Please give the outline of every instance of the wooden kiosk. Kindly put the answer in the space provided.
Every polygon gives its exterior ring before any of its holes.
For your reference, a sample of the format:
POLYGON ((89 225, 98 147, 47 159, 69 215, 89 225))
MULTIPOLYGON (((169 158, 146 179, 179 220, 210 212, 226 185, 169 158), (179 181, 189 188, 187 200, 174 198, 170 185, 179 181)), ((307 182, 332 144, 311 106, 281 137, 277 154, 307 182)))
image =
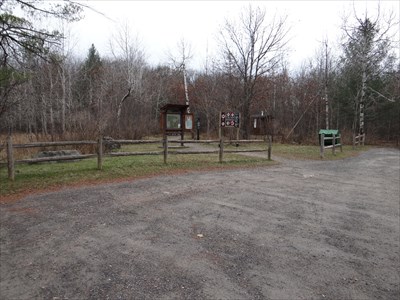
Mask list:
POLYGON ((192 132, 194 127, 194 123, 193 114, 187 112, 189 105, 181 104, 167 104, 160 109, 161 113, 160 123, 163 135, 164 140, 167 136, 175 136, 180 135, 182 140, 184 140, 184 132, 192 132))

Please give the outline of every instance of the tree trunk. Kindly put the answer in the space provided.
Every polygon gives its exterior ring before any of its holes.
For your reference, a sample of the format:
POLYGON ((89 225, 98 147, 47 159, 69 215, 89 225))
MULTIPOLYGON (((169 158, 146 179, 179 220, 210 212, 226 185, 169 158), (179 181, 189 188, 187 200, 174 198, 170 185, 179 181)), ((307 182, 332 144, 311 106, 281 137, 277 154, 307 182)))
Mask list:
POLYGON ((48 134, 47 125, 47 120, 46 107, 46 103, 43 95, 42 98, 42 103, 41 114, 42 132, 43 135, 47 135, 48 134))
POLYGON ((324 90, 325 98, 325 125, 326 129, 329 129, 329 110, 328 91, 328 46, 326 41, 325 46, 326 46, 325 61, 325 86, 324 90))
MULTIPOLYGON (((187 77, 185 63, 183 63, 183 73, 184 85, 185 95, 186 105, 189 105, 188 87, 187 82, 187 77)), ((190 109, 188 106, 187 111, 187 113, 190 113, 190 109)))
POLYGON ((54 118, 53 109, 54 108, 50 107, 50 126, 51 140, 54 141, 54 133, 55 129, 54 118))
POLYGON ((61 96, 61 134, 64 135, 66 127, 65 125, 66 121, 66 79, 64 66, 61 66, 61 72, 59 73, 61 80, 62 95, 61 96))
POLYGON ((357 134, 357 128, 358 112, 359 104, 357 99, 357 95, 355 101, 355 103, 354 120, 353 118, 352 131, 354 136, 358 135, 357 134))
POLYGON ((360 134, 364 134, 364 110, 365 104, 366 84, 367 79, 366 70, 366 66, 364 62, 363 63, 362 69, 363 67, 362 74, 362 81, 361 94, 359 106, 359 132, 360 134))
POLYGON ((128 91, 123 97, 120 101, 118 105, 117 114, 117 123, 118 125, 120 121, 120 117, 122 112, 122 106, 125 100, 130 96, 131 92, 131 88, 128 88, 128 91))
POLYGON ((210 125, 211 121, 209 116, 207 113, 206 117, 207 129, 207 139, 210 139, 210 125))

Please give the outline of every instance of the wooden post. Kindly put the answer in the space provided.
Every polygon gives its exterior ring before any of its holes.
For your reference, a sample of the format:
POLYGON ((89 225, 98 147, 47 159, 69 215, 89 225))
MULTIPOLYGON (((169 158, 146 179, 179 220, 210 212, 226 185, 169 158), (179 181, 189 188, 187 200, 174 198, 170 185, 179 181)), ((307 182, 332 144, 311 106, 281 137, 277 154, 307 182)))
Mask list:
MULTIPOLYGON (((239 140, 239 134, 240 128, 237 128, 236 133, 236 140, 239 140)), ((237 141, 235 146, 238 147, 239 147, 239 143, 237 141)))
POLYGON ((355 148, 355 144, 356 142, 355 137, 355 133, 353 133, 352 146, 353 151, 355 148))
POLYGON ((166 134, 163 140, 164 154, 164 164, 167 164, 168 152, 168 138, 166 134))
MULTIPOLYGON (((237 127, 236 136, 236 140, 239 140, 240 133, 240 129, 241 121, 240 123, 241 117, 240 112, 239 114, 239 126, 237 127)), ((239 145, 238 141, 236 144, 236 147, 240 146, 239 145)))
POLYGON ((184 132, 182 129, 181 134, 181 141, 183 142, 180 143, 181 147, 184 147, 184 142, 183 144, 184 136, 184 132))
POLYGON ((325 136, 322 132, 320 140, 320 158, 324 158, 324 140, 325 136))
POLYGON ((340 133, 339 135, 338 139, 339 137, 340 147, 340 151, 343 152, 342 147, 342 138, 340 133))
POLYGON ((365 133, 363 133, 362 136, 362 146, 365 146, 365 133))
POLYGON ((14 161, 13 157, 13 153, 12 138, 10 133, 7 138, 7 158, 8 174, 8 178, 13 181, 14 181, 15 177, 14 161))
POLYGON ((272 144, 272 138, 269 134, 267 137, 268 147, 268 160, 271 160, 272 144))
POLYGON ((219 113, 219 118, 218 122, 219 126, 219 133, 218 131, 219 137, 218 135, 219 139, 221 139, 222 133, 222 129, 221 122, 222 112, 219 113))
POLYGON ((223 133, 221 123, 222 117, 222 113, 220 110, 218 123, 219 125, 219 162, 222 163, 223 161, 223 146, 224 148, 223 139, 223 133))
MULTIPOLYGON (((184 140, 185 136, 185 114, 181 112, 180 117, 181 123, 180 127, 181 131, 181 140, 182 141, 184 140)), ((182 147, 184 147, 184 143, 182 142, 181 141, 181 148, 182 147)))
POLYGON ((336 136, 337 135, 333 134, 332 143, 332 154, 335 155, 336 155, 335 151, 336 143, 336 136))
POLYGON ((98 140, 98 155, 97 160, 98 166, 98 170, 102 170, 103 164, 103 139, 101 135, 98 140))
POLYGON ((219 162, 222 163, 223 161, 223 156, 224 142, 223 137, 221 137, 219 145, 219 162))

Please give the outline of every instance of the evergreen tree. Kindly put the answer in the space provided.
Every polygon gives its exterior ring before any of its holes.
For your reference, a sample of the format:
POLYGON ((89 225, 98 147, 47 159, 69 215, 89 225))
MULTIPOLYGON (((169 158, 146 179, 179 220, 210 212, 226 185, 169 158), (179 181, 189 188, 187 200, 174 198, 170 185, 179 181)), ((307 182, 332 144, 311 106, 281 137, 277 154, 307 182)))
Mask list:
POLYGON ((77 84, 75 91, 75 97, 80 105, 80 108, 84 108, 93 107, 95 103, 95 91, 101 77, 102 73, 102 62, 99 54, 93 43, 88 51, 88 54, 84 62, 79 74, 77 84))
MULTIPOLYGON (((391 40, 387 35, 388 29, 381 29, 378 19, 374 21, 367 17, 363 19, 357 18, 357 26, 350 28, 346 28, 347 39, 343 46, 344 53, 341 60, 341 75, 338 82, 339 84, 338 95, 341 112, 341 116, 347 123, 352 118, 352 125, 353 133, 365 134, 364 120, 375 117, 371 114, 380 104, 383 95, 386 100, 395 101, 389 97, 382 94, 386 83, 383 79, 387 73, 392 71, 394 58, 391 52, 391 40)), ((390 27, 390 23, 386 25, 390 27)))

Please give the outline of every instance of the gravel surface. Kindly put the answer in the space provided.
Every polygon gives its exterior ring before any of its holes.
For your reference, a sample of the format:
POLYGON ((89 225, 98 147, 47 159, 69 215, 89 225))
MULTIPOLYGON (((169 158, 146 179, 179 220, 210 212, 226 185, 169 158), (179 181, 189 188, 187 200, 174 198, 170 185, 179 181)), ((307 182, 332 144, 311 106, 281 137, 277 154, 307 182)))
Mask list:
POLYGON ((357 157, 336 161, 285 161, 276 167, 192 173, 68 190, 27 197, 19 201, 0 205, 0 299, 313 299, 399 299, 400 266, 399 255, 400 220, 399 215, 400 151, 392 149, 373 149, 357 157))

